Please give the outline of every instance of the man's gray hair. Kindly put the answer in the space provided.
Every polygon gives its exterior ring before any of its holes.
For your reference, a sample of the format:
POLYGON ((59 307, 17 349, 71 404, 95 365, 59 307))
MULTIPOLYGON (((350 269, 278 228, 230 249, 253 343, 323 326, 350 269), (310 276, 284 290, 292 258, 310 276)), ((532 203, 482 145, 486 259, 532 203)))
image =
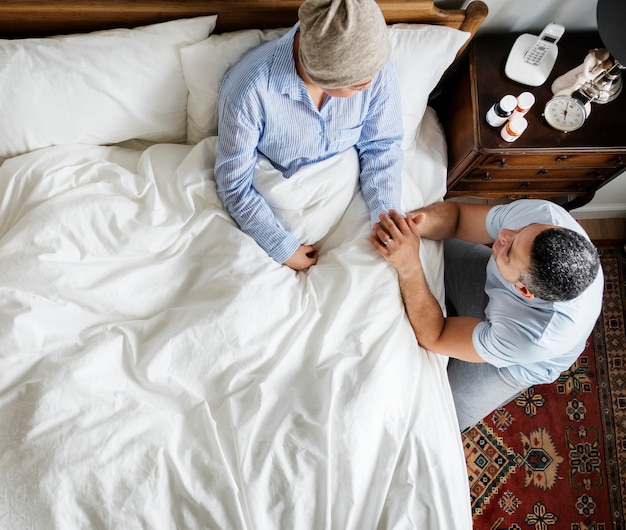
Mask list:
POLYGON ((519 280, 524 285, 538 298, 548 301, 565 301, 573 299, 580 295, 596 278, 600 265, 600 259, 596 248, 587 238, 575 231, 565 228, 550 228, 538 233, 531 247, 530 266, 521 276, 519 280))

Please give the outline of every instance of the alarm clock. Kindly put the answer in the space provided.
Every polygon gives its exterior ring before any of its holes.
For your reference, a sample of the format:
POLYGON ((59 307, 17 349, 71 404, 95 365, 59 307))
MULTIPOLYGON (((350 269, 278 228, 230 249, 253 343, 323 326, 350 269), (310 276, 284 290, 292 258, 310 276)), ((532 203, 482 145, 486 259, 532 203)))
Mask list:
POLYGON ((590 98, 578 91, 576 91, 571 94, 558 94, 553 97, 546 103, 543 114, 546 121, 552 128, 564 132, 568 132, 580 129, 591 112, 590 98))

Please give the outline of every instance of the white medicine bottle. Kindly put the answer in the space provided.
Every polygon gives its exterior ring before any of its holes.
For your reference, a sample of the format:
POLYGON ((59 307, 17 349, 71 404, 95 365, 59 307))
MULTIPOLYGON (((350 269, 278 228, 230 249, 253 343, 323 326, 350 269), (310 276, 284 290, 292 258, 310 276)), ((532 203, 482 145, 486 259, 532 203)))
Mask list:
POLYGON ((505 122, 507 123, 502 127, 501 132, 501 136, 505 141, 510 142, 516 141, 526 129, 528 125, 527 120, 522 116, 516 116, 505 122))
POLYGON ((528 112, 535 102, 535 96, 530 92, 523 92, 517 96, 517 104, 512 114, 509 119, 512 119, 517 116, 524 116, 528 112))
POLYGON ((501 98, 499 102, 495 103, 488 111, 486 115, 486 120, 489 125, 493 127, 499 127, 507 121, 513 112, 517 105, 517 98, 512 95, 506 95, 501 98))

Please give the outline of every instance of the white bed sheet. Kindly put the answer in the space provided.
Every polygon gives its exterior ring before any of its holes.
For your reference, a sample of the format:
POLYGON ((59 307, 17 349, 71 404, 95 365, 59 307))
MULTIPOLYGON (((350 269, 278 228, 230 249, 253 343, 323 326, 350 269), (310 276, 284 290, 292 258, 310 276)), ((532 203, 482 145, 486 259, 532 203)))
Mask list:
MULTIPOLYGON (((320 243, 320 261, 307 272, 297 273, 272 261, 224 212, 212 179, 215 139, 208 139, 195 146, 159 144, 140 152, 117 147, 70 145, 49 148, 4 161, 0 175, 0 528, 204 529, 471 529, 470 503, 464 457, 445 370, 445 359, 419 348, 404 312, 395 274, 370 246, 368 213, 359 191, 320 243)), ((406 158, 420 170, 405 173, 404 197, 407 210, 442 197, 445 183, 445 153, 436 117, 428 110, 417 147, 406 158)), ((426 241, 422 247, 430 284, 443 301, 442 245, 426 241)))

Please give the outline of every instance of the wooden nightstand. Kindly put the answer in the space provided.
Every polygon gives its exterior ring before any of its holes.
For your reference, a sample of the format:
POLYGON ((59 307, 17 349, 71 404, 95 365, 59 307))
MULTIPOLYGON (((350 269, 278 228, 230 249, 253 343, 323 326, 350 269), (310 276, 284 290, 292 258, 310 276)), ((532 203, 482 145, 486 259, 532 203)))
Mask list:
POLYGON ((542 198, 554 200, 570 208, 578 207, 590 201, 596 190, 614 178, 626 168, 626 90, 612 102, 602 105, 593 103, 591 114, 581 129, 567 133, 556 131, 547 125, 542 116, 544 105, 552 97, 551 84, 556 77, 581 64, 588 50, 604 46, 597 33, 566 33, 558 44, 559 56, 549 79, 541 87, 530 87, 508 79, 503 72, 508 54, 518 34, 488 35, 476 38, 470 46, 467 59, 447 80, 445 89, 432 103, 440 117, 448 142, 448 197, 470 196, 495 199, 542 198), (524 91, 531 91, 537 100, 527 116, 528 128, 516 142, 508 143, 501 138, 499 129, 492 128, 485 122, 485 115, 490 106, 506 94, 517 95, 524 91))

